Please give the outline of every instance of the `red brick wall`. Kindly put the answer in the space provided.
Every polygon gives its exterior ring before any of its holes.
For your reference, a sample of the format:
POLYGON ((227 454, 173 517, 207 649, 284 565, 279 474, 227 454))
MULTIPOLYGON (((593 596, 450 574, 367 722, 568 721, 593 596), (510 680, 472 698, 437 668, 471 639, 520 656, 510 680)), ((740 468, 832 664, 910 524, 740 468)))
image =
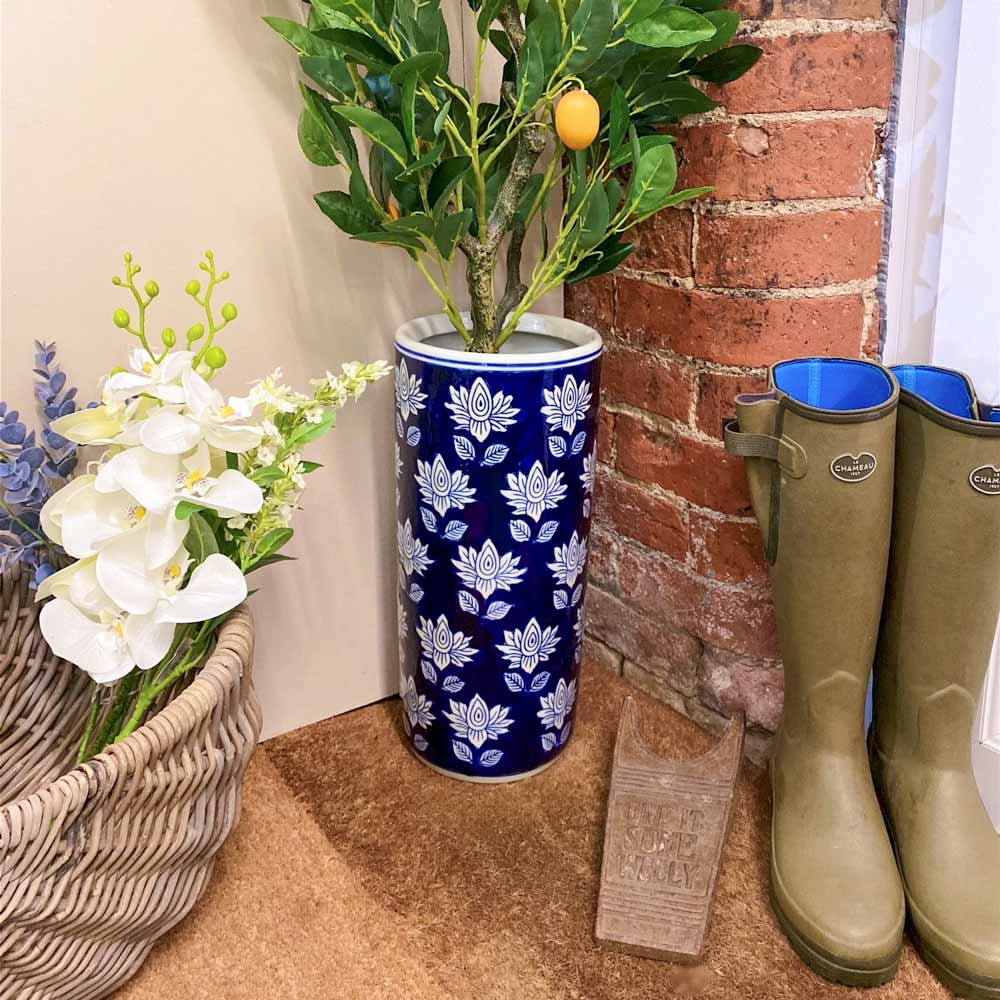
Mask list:
POLYGON ((815 354, 858 356, 877 352, 876 281, 883 215, 878 176, 895 41, 892 0, 741 0, 745 36, 763 47, 765 56, 746 77, 713 93, 724 105, 677 128, 681 187, 714 184, 712 198, 663 213, 632 234, 639 249, 616 274, 567 288, 566 314, 596 326, 607 338, 587 639, 590 656, 710 727, 738 708, 748 712, 750 754, 761 757, 780 718, 782 677, 766 568, 740 462, 722 450, 721 423, 737 393, 763 387, 766 365, 787 357, 815 354))

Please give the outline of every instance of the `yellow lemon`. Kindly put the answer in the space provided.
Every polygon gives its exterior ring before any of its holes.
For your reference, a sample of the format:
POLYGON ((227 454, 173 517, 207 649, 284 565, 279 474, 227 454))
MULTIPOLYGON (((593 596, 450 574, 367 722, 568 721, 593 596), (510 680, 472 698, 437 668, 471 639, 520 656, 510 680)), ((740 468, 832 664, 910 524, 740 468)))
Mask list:
POLYGON ((566 146, 574 150, 582 150, 590 146, 598 134, 600 125, 600 109, 596 100, 586 90, 574 90, 563 96, 556 107, 555 122, 557 134, 566 146))

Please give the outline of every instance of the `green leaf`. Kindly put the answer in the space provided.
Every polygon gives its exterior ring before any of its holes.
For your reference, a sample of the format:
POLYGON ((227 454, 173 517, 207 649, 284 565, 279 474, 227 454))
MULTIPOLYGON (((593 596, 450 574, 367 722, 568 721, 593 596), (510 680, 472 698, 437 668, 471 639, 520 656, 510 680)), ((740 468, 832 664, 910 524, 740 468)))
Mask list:
POLYGON ((706 57, 698 62, 690 71, 691 75, 712 83, 721 84, 732 82, 740 77, 756 64, 762 54, 762 49, 751 45, 733 45, 706 57))
POLYGON ((300 146, 309 161, 320 166, 333 166, 339 163, 326 129, 315 117, 307 106, 302 111, 299 118, 297 133, 300 146))
POLYGON ((226 459, 226 465, 228 469, 232 469, 239 470, 239 455, 235 453, 226 451, 225 455, 226 459))
POLYGON ((580 230, 579 247, 588 250, 602 242, 607 234, 607 230, 610 219, 610 212, 608 200, 605 190, 600 184, 595 184, 587 197, 586 203, 584 208, 580 230))
POLYGON ((546 79, 544 60, 537 33, 532 24, 527 31, 524 43, 519 54, 517 66, 517 106, 519 111, 525 113, 534 107, 542 95, 546 79))
POLYGON ((443 67, 443 58, 441 52, 424 52, 413 56, 396 65, 390 73, 390 79, 395 83, 400 85, 409 77, 415 77, 427 83, 431 83, 440 74, 443 67))
POLYGON ((439 142, 397 175, 399 179, 408 179, 414 177, 424 170, 436 164, 442 156, 446 146, 445 142, 439 142))
POLYGON ((394 55, 377 41, 361 31, 349 30, 341 28, 331 28, 315 32, 319 37, 333 42, 349 62, 359 63, 376 71, 387 72, 399 61, 394 55))
POLYGON ((293 537, 294 531, 290 528, 275 528, 265 534, 258 544, 255 563, 273 555, 293 537))
POLYGON ((193 502, 182 500, 177 505, 175 509, 175 518, 183 520, 189 519, 194 513, 203 509, 202 505, 193 502))
POLYGON ((480 38, 487 38, 489 34, 489 30, 490 26, 497 17, 504 0, 483 0, 477 19, 477 32, 480 38))
POLYGON ((698 45, 688 54, 688 58, 699 59, 719 50, 732 39, 739 27, 741 20, 740 14, 734 11, 721 10, 705 13, 704 17, 714 25, 716 29, 715 35, 709 40, 698 45))
POLYGON ((354 93, 354 87, 346 63, 338 57, 329 56, 325 57, 319 57, 307 56, 300 59, 300 64, 305 74, 325 90, 340 101, 350 98, 354 93))
POLYGON ((630 125, 629 104, 621 87, 616 82, 612 91, 610 111, 609 134, 608 142, 609 146, 609 151, 612 156, 621 146, 630 125))
POLYGON ((613 4, 607 0, 582 0, 570 23, 569 39, 572 49, 567 65, 567 70, 571 73, 579 73, 597 61, 604 51, 610 38, 615 17, 613 4))
POLYGON ((451 100, 449 97, 438 112, 433 124, 433 134, 435 138, 439 137, 444 125, 451 107, 451 100))
POLYGON ((609 272, 621 264, 634 251, 634 244, 620 244, 617 234, 611 236, 596 249, 600 254, 586 258, 576 270, 565 279, 567 284, 571 284, 609 272))
POLYGON ((314 34, 304 25, 298 22, 278 17, 265 16, 263 20, 275 31, 289 42, 300 54, 310 56, 335 54, 332 47, 328 42, 314 34))
POLYGON ((527 28, 533 31, 542 52, 546 75, 550 75, 561 60, 562 40, 559 21, 553 5, 544 0, 530 0, 526 20, 527 28))
POLYGON ((642 154, 636 167, 630 200, 631 212, 639 219, 645 218, 663 207, 675 184, 677 171, 676 157, 672 145, 664 144, 655 147, 642 154))
POLYGON ((432 239, 436 228, 436 223, 433 217, 422 212, 406 215, 383 224, 383 229, 390 232, 402 231, 409 232, 432 239))
POLYGON ((625 37, 639 44, 655 48, 676 48, 685 47, 709 40, 715 35, 716 27, 702 15, 680 6, 667 5, 662 7, 644 20, 630 25, 626 28, 625 37))
POLYGON ((443 160, 436 168, 428 186, 428 200, 435 211, 468 170, 471 164, 471 158, 467 156, 458 156, 443 160))
POLYGON ((322 95, 302 84, 301 90, 305 104, 317 120, 321 121, 327 130, 332 144, 340 159, 354 170, 358 167, 358 157, 357 148, 348 125, 333 112, 334 104, 322 95))
POLYGON ((700 197, 713 191, 715 187, 709 186, 687 189, 671 194, 663 203, 660 207, 662 209, 672 207, 680 203, 700 197))
POLYGON ((324 467, 322 464, 314 461, 300 461, 300 470, 303 474, 307 474, 322 468, 324 467))
MULTIPOLYGON (((624 24, 632 24, 644 20, 661 7, 662 0, 635 0, 624 19, 624 24)), ((621 5, 626 7, 626 2, 621 5)))
POLYGON ((403 138, 393 124, 371 109, 352 105, 333 105, 332 110, 358 128, 373 142, 382 147, 403 166, 407 166, 407 148, 403 138))
MULTIPOLYGON (((351 13, 335 0, 311 0, 310 7, 310 18, 311 30, 319 30, 324 27, 329 28, 341 27, 350 29, 354 27, 355 21, 351 13)), ((372 12, 371 3, 366 3, 362 7, 368 12, 372 12)))
POLYGON ((416 97, 418 77, 414 72, 405 77, 402 86, 401 113, 405 140, 413 154, 417 155, 419 151, 416 123, 416 97))
POLYGON ((184 544, 195 566, 200 565, 208 556, 219 552, 219 548, 215 534, 203 516, 196 512, 192 512, 189 519, 189 525, 184 544))
POLYGON ((541 188, 544 178, 544 174, 536 173, 529 177, 522 192, 514 217, 522 223, 527 223, 529 219, 529 214, 541 188))
POLYGON ((661 120, 676 120, 686 115, 705 112, 716 108, 719 104, 702 91, 684 80, 667 80, 647 90, 633 110, 647 112, 661 120))
POLYGON ((261 468, 255 471, 250 478, 259 485, 263 486, 274 482, 285 477, 285 472, 277 465, 272 464, 261 468))
MULTIPOLYGON (((288 445, 304 445, 320 437, 329 431, 335 423, 336 413, 332 411, 326 413, 318 423, 309 423, 302 426, 292 434, 288 441, 288 445)), ((359 235, 359 239, 364 237, 359 235)))
MULTIPOLYGON (((257 570, 276 563, 290 561, 297 561, 297 557, 288 556, 277 553, 257 561, 248 568, 245 575, 257 570)), ((254 593, 257 591, 249 591, 248 597, 254 593)))
MULTIPOLYGON (((639 158, 647 150, 660 145, 674 144, 675 136, 657 133, 638 137, 639 158)), ((621 147, 615 155, 611 158, 609 166, 614 169, 629 163, 638 161, 634 159, 634 151, 631 145, 621 147)))
POLYGON ((465 208, 462 212, 450 213, 445 215, 437 224, 434 234, 434 241, 442 257, 449 262, 453 259, 458 242, 467 231, 472 219, 473 213, 471 208, 465 208))
POLYGON ((383 230, 357 234, 351 238, 358 240, 388 246, 394 246, 418 253, 424 252, 426 248, 421 238, 414 233, 403 231, 394 231, 383 230))
POLYGON ((357 204, 347 193, 340 191, 328 191, 315 194, 314 199, 321 210, 329 218, 344 232, 352 236, 371 230, 376 221, 366 207, 357 204))
POLYGON ((511 61, 514 57, 514 53, 510 42, 505 32, 498 30, 494 30, 489 32, 489 37, 494 46, 503 57, 505 61, 511 61))
POLYGON ((609 207, 609 213, 611 217, 615 216, 621 204, 623 198, 624 192, 621 184, 617 178, 613 176, 605 183, 605 190, 609 207))
POLYGON ((729 0, 683 0, 683 5, 694 10, 701 12, 715 11, 725 6, 729 0))

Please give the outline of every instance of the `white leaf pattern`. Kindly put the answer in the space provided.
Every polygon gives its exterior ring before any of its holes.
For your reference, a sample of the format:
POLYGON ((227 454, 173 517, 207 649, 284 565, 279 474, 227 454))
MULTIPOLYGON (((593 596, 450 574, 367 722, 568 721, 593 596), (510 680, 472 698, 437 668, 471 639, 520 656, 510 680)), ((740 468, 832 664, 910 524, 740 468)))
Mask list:
POLYGON ((572 454, 575 455, 579 454, 585 446, 586 442, 586 431, 582 431, 577 433, 573 439, 571 450, 572 454))
POLYGON ((422 752, 427 750, 429 745, 426 739, 420 734, 418 733, 413 736, 413 743, 416 749, 422 752))
POLYGON ((504 674, 504 680, 508 687, 513 692, 518 693, 524 690, 524 681, 521 673, 509 672, 504 674))
POLYGON ((555 534, 558 529, 558 521, 551 520, 544 523, 539 530, 536 541, 540 543, 548 542, 555 534))
POLYGON ((473 763, 473 754, 471 750, 466 744, 462 743, 457 740, 453 740, 452 745, 453 751, 456 757, 464 762, 469 763, 473 763))
POLYGON ((511 609, 512 605, 504 601, 496 600, 491 603, 487 609, 485 617, 489 620, 502 620, 508 613, 511 609))
POLYGON ((459 520, 451 520, 446 526, 443 533, 448 540, 457 541, 461 539, 467 529, 466 523, 459 520))
POLYGON ((409 596, 414 603, 418 603, 424 597, 424 591, 415 583, 410 585, 409 596))
POLYGON ((441 685, 442 689, 450 693, 456 693, 462 690, 466 683, 454 675, 450 675, 442 680, 441 685))
POLYGON ((510 531, 514 540, 520 542, 527 542, 531 540, 531 529, 527 522, 520 520, 513 520, 510 524, 510 531))
POLYGON ((556 590, 553 594, 553 603, 556 609, 562 610, 568 606, 568 601, 566 592, 561 590, 556 590))
POLYGON ((499 464, 505 460, 509 452, 509 448, 505 445, 495 444, 487 448, 482 461, 483 466, 491 466, 499 464))
POLYGON ((406 441, 408 445, 415 446, 419 444, 421 437, 421 432, 419 427, 415 426, 408 427, 406 434, 406 441))
POLYGON ((475 615, 479 614, 480 607, 478 599, 474 595, 467 591, 461 589, 458 596, 460 606, 468 613, 475 615))
POLYGON ((435 667, 430 661, 424 660, 421 663, 421 669, 423 674, 428 681, 433 684, 437 682, 438 675, 435 667))
POLYGON ((482 753, 479 759, 479 764, 484 767, 493 767, 498 763, 503 756, 503 751, 498 749, 491 749, 482 753))
POLYGON ((555 458, 563 457, 566 453, 566 443, 565 439, 559 436, 550 436, 548 439, 548 446, 551 453, 555 458))
POLYGON ((537 693, 543 689, 547 684, 551 675, 549 672, 541 672, 533 678, 530 688, 531 692, 537 693))
POLYGON ((426 508, 421 508, 420 511, 422 520, 425 527, 428 531, 436 532, 437 528, 437 520, 433 512, 426 508))
POLYGON ((464 460, 474 460, 475 456, 475 448, 472 442, 467 438, 463 436, 456 436, 453 442, 454 448, 459 457, 464 460))
POLYGON ((544 750, 550 751, 556 747, 556 736, 552 733, 544 733, 541 738, 541 742, 544 750))

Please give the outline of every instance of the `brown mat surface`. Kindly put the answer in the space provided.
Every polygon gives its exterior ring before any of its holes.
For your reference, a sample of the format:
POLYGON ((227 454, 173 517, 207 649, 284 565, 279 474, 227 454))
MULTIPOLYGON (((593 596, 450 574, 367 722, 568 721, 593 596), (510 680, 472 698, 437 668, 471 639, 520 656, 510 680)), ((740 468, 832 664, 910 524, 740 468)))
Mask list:
MULTIPOLYGON (((622 700, 633 689, 619 678, 586 668, 573 739, 559 762, 539 776, 514 785, 468 785, 439 776, 413 759, 399 739, 399 701, 385 702, 268 742, 251 768, 244 819, 222 854, 212 886, 195 913, 160 944, 137 979, 117 995, 122 1000, 305 1000, 388 998, 423 1000, 657 1000, 669 997, 729 1000, 860 998, 875 1000, 942 1000, 952 995, 936 982, 907 944, 897 979, 882 989, 861 991, 833 986, 804 969, 784 941, 767 906, 768 793, 763 773, 747 766, 742 776, 703 965, 688 969, 600 950, 592 937, 611 754, 622 700)), ((638 694, 650 745, 672 757, 696 756, 709 748, 713 739, 664 705, 638 694)))

